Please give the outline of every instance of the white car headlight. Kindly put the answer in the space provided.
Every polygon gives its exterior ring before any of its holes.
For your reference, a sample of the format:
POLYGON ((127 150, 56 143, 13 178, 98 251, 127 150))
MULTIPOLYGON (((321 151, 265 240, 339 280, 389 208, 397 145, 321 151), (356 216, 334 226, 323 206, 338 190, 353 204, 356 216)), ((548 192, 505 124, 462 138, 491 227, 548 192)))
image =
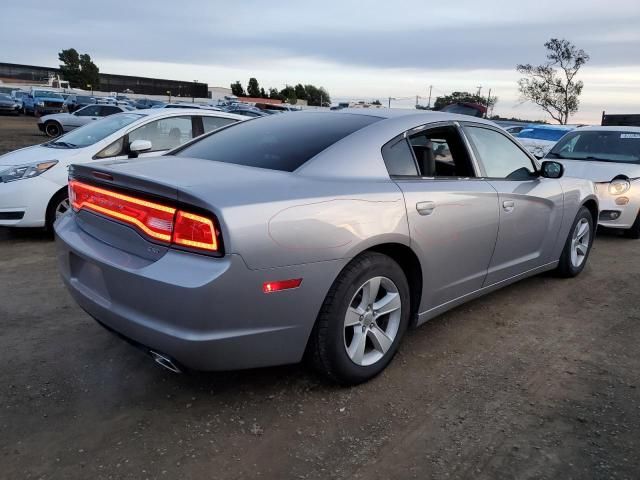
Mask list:
POLYGON ((613 180, 609 184, 608 189, 610 194, 615 195, 620 195, 626 192, 630 189, 630 180, 622 178, 618 178, 613 180))
POLYGON ((37 106, 44 106, 44 101, 38 101, 37 104, 37 106))
POLYGON ((0 182, 8 183, 9 182, 25 179, 32 178, 40 175, 48 170, 58 163, 58 160, 48 160, 50 161, 39 162, 35 162, 27 164, 11 167, 0 172, 0 182))

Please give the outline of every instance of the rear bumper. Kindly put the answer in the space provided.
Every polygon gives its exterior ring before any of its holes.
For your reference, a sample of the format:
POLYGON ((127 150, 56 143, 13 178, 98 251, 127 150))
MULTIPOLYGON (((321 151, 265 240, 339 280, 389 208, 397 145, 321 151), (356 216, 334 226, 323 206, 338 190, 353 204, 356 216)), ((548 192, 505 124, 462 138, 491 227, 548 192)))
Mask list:
POLYGON ((341 262, 326 262, 265 270, 249 270, 239 254, 216 258, 169 250, 160 259, 152 261, 137 257, 110 246, 83 231, 72 213, 61 218, 55 225, 59 269, 64 282, 78 304, 99 322, 135 343, 168 355, 184 366, 197 370, 231 370, 299 362, 302 357, 310 333, 321 305, 341 262), (302 286, 297 289, 268 294, 261 292, 264 281, 304 277, 302 286))

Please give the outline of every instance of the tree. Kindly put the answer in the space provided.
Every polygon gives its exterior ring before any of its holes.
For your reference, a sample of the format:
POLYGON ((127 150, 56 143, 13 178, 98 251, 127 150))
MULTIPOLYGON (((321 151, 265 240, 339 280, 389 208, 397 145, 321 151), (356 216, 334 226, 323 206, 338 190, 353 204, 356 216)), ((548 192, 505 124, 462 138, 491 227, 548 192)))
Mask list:
POLYGON ((330 104, 331 101, 329 93, 322 87, 318 88, 313 85, 309 84, 304 86, 307 96, 307 104, 310 106, 321 106, 325 105, 330 104))
POLYGON ((99 87, 100 80, 98 67, 93 63, 89 54, 81 54, 80 57, 80 65, 82 81, 83 85, 92 85, 93 90, 99 87))
POLYGON ((242 97, 246 96, 244 89, 241 84, 240 81, 236 81, 236 82, 231 84, 231 86, 232 94, 238 97, 242 97))
POLYGON ((276 88, 269 88, 269 97, 267 98, 274 99, 284 100, 284 99, 280 94, 276 88))
POLYGON ((307 100, 308 96, 304 86, 303 85, 299 83, 294 88, 295 94, 297 98, 303 100, 307 100))
POLYGON ((380 100, 377 99, 373 101, 372 100, 371 105, 375 105, 379 106, 382 105, 380 101, 380 100))
POLYGON ((260 97, 260 89, 259 84, 256 78, 252 77, 249 80, 247 87, 247 94, 249 97, 253 97, 255 98, 260 97))
POLYGON ((90 55, 86 54, 81 55, 73 48, 69 49, 65 49, 59 52, 58 57, 60 61, 60 72, 63 79, 69 81, 71 87, 78 88, 87 88, 87 85, 91 85, 93 89, 99 88, 99 69, 92 61, 90 55))
POLYGON ((517 71, 525 76, 518 81, 519 89, 524 101, 530 101, 538 105, 556 121, 560 124, 566 124, 570 116, 576 113, 579 107, 579 97, 583 88, 583 82, 575 79, 580 69, 591 57, 583 50, 578 48, 567 40, 553 38, 544 44, 547 51, 547 62, 541 65, 521 64, 516 66, 517 71))
POLYGON ((285 88, 280 91, 280 95, 283 100, 285 100, 292 105, 297 103, 297 97, 295 92, 295 88, 289 85, 286 85, 285 88))
POLYGON ((266 93, 264 88, 260 88, 260 97, 263 98, 268 98, 267 93, 266 93))
POLYGON ((483 105, 489 108, 493 108, 499 99, 495 95, 489 98, 467 92, 454 92, 450 95, 446 95, 437 97, 434 104, 434 110, 440 110, 446 106, 455 103, 474 103, 483 105))

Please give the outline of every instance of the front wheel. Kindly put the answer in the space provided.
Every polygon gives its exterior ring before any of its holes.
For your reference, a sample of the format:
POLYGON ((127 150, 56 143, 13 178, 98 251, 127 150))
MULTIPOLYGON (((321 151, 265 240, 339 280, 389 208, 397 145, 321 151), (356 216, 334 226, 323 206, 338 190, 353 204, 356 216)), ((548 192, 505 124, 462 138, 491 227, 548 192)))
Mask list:
POLYGON ((330 379, 343 384, 356 384, 369 380, 384 370, 395 354, 409 322, 410 310, 409 286, 405 274, 398 264, 386 255, 374 252, 368 252, 355 259, 345 267, 333 284, 323 304, 309 344, 311 358, 317 370, 330 379))
POLYGON ((586 207, 582 206, 579 210, 573 223, 560 258, 556 272, 563 277, 575 277, 584 269, 590 252, 595 235, 594 223, 591 213, 586 207))
POLYGON ((68 195, 68 191, 65 189, 56 194, 51 200, 48 206, 46 214, 45 227, 49 232, 53 231, 53 225, 57 219, 71 209, 68 195))
POLYGON ((44 128, 45 132, 48 137, 55 138, 61 135, 62 133, 62 129, 60 124, 54 121, 49 121, 44 124, 44 128))

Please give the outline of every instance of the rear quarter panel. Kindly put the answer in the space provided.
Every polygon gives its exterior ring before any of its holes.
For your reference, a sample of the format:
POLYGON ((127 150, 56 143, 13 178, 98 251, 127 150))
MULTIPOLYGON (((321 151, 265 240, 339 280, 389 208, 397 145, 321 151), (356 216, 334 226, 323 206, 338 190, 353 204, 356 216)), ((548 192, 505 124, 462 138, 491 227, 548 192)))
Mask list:
POLYGON ((307 178, 293 174, 283 174, 279 179, 261 183, 257 176, 255 186, 244 185, 240 201, 233 190, 231 181, 227 188, 220 188, 203 194, 200 187, 184 187, 178 193, 178 198, 186 203, 195 204, 214 212, 221 220, 221 226, 226 253, 239 253, 251 269, 260 269, 349 258, 374 245, 392 242, 409 245, 409 234, 403 195, 392 181, 344 180, 307 178), (205 204, 200 200, 206 198, 205 204))

